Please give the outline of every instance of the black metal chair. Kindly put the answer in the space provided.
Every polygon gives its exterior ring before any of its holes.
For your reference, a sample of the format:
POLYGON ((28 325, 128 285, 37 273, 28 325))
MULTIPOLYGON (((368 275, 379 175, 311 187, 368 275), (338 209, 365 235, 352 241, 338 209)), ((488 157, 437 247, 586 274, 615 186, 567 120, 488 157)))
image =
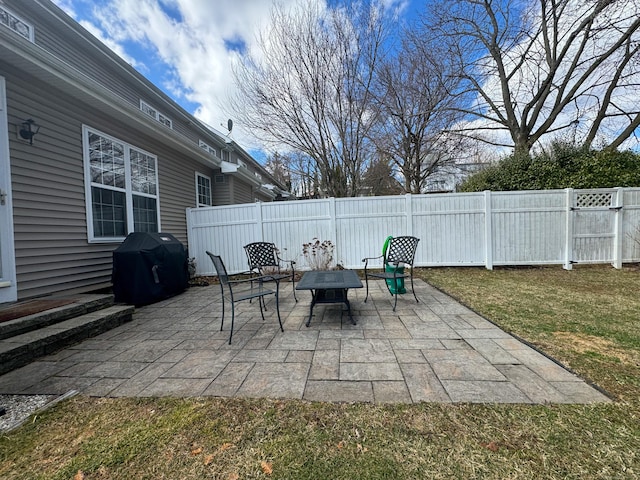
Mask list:
POLYGON ((291 260, 285 260, 279 257, 279 252, 274 243, 266 242, 254 242, 244 246, 247 257, 250 272, 257 274, 264 281, 272 281, 278 283, 284 279, 290 279, 292 284, 295 302, 299 301, 297 300, 295 287, 295 261, 291 260), (290 268, 290 273, 285 270, 290 268))
POLYGON ((412 236, 401 236, 391 238, 386 252, 382 255, 375 257, 369 257, 363 258, 366 289, 366 294, 364 302, 366 303, 369 294, 368 281, 369 277, 384 279, 388 290, 395 297, 394 300, 393 312, 396 309, 400 280, 406 278, 410 278, 411 284, 411 289, 416 302, 418 301, 414 288, 413 275, 413 265, 419 239, 412 236), (369 261, 378 259, 383 259, 382 271, 374 271, 368 270, 369 261), (410 274, 405 273, 405 266, 410 266, 410 274))
MULTIPOLYGON (((265 289, 259 277, 254 277, 245 279, 235 280, 230 279, 221 257, 206 250, 207 255, 211 258, 218 277, 221 289, 222 299, 222 307, 221 332, 223 329, 225 310, 225 300, 230 301, 232 310, 231 329, 229 337, 229 344, 231 344, 233 333, 235 314, 235 304, 240 301, 249 300, 256 298, 261 299, 268 295, 275 295, 276 303, 276 309, 281 331, 284 331, 283 328, 279 310, 279 286, 276 282, 276 291, 265 289), (257 280, 258 284, 254 285, 257 280)), ((263 302, 259 300, 260 311, 263 321, 265 320, 263 309, 263 302)))

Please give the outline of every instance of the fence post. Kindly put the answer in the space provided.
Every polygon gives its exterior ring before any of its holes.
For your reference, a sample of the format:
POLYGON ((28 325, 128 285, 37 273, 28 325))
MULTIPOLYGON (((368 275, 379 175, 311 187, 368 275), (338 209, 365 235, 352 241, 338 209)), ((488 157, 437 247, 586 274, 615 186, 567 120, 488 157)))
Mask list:
POLYGON ((621 187, 616 187, 615 203, 612 207, 614 214, 614 234, 613 257, 613 267, 617 269, 622 269, 623 232, 624 194, 624 189, 621 187))
POLYGON ((566 211, 565 226, 565 259, 563 268, 567 270, 572 270, 573 244, 573 217, 574 195, 574 190, 568 187, 565 191, 565 207, 566 211))
POLYGON ((263 221, 262 208, 262 202, 257 201, 253 204, 255 205, 256 218, 257 240, 255 241, 264 241, 263 221))
POLYGON ((330 197, 329 201, 330 231, 333 238, 334 250, 334 259, 340 258, 339 255, 338 237, 336 211, 336 201, 335 197, 330 197))
POLYGON ((492 223, 492 204, 491 206, 492 199, 490 190, 485 190, 484 194, 485 226, 485 267, 489 270, 493 270, 493 246, 492 223))
POLYGON ((408 192, 405 196, 405 205, 406 227, 406 233, 405 235, 409 236, 413 236, 413 215, 412 194, 408 192))

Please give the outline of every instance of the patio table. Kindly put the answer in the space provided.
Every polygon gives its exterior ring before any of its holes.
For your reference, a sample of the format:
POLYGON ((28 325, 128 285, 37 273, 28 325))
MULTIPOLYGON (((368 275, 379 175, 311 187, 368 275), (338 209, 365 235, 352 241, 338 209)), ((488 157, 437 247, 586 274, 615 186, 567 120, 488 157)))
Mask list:
POLYGON ((301 280, 296 286, 296 290, 310 290, 312 294, 309 317, 306 326, 309 327, 313 313, 314 306, 319 303, 344 303, 347 307, 348 314, 352 324, 356 324, 352 316, 349 300, 347 295, 350 288, 362 288, 363 286, 356 272, 352 270, 346 270, 324 271, 315 270, 305 272, 301 280))

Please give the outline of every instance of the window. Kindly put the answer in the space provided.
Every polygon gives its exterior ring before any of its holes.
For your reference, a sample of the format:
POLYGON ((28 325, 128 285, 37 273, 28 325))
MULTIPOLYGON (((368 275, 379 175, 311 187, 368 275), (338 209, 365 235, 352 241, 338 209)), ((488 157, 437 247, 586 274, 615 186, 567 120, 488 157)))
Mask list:
POLYGON ((87 217, 89 241, 119 241, 131 232, 159 232, 157 164, 156 157, 133 146, 90 128, 83 126, 83 140, 85 175, 85 186, 87 202, 87 217))
POLYGON ((2 5, 0 5, 0 24, 4 25, 33 43, 34 41, 34 30, 33 26, 27 23, 2 5))
POLYGON ((212 147, 205 142, 201 140, 199 140, 199 146, 206 151, 211 154, 215 156, 217 156, 217 154, 216 149, 212 147))
POLYGON ((212 206, 212 195, 211 178, 200 173, 196 172, 196 195, 197 197, 196 202, 198 207, 212 206))
POLYGON ((158 121, 169 128, 172 128, 172 120, 162 113, 159 112, 148 104, 142 100, 140 100, 140 108, 143 112, 152 117, 158 121))

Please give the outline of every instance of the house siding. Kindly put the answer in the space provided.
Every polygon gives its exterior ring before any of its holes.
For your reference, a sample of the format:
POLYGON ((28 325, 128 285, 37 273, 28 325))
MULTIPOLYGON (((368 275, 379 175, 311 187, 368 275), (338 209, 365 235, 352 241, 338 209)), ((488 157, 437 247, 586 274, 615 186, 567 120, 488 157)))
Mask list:
POLYGON ((0 61, 0 72, 7 80, 8 113, 12 178, 16 267, 20 299, 60 292, 95 290, 110 286, 112 251, 119 245, 112 243, 88 243, 82 145, 82 125, 86 124, 155 155, 158 159, 159 200, 162 231, 171 233, 186 245, 187 241, 185 208, 195 206, 195 170, 212 175, 213 170, 162 145, 140 133, 124 127, 118 121, 74 103, 72 99, 31 77, 11 74, 7 66, 0 61), (18 138, 17 132, 25 118, 36 118, 41 128, 32 145, 18 138), (63 110, 59 109, 60 101, 67 107, 63 110))
MULTIPOLYGON (((140 101, 143 101, 172 120, 172 128, 197 144, 199 136, 187 122, 188 113, 175 108, 167 108, 167 102, 171 102, 170 98, 155 86, 151 86, 145 78, 137 71, 124 68, 119 62, 109 58, 110 50, 79 25, 75 24, 71 30, 63 18, 65 14, 57 7, 51 4, 44 8, 50 14, 43 17, 43 7, 37 2, 26 2, 18 0, 7 0, 4 5, 35 26, 35 43, 42 48, 124 99, 136 108, 140 108, 140 101)), ((208 142, 215 145, 218 149, 222 147, 222 143, 214 141, 209 137, 208 142)), ((150 117, 150 121, 157 121, 150 117)))
POLYGON ((212 176, 212 201, 214 206, 222 206, 231 204, 231 198, 229 177, 223 175, 218 172, 212 176), (217 178, 221 175, 225 181, 221 182, 217 178))
MULTIPOLYGON (((254 201, 255 181, 244 174, 224 174, 225 182, 221 184, 214 180, 220 169, 220 160, 205 153, 198 145, 200 138, 219 151, 225 140, 224 136, 211 132, 69 18, 53 4, 44 0, 28 1, 6 0, 1 4, 35 26, 35 45, 0 25, 0 74, 6 81, 7 107, 14 232, 14 252, 16 266, 18 300, 51 294, 93 291, 111 286, 112 253, 120 242, 89 241, 87 222, 83 149, 83 125, 154 155, 157 159, 158 200, 161 231, 172 234, 187 245, 186 209, 196 205, 195 171, 212 177, 213 202, 217 205, 254 201), (174 128, 170 129, 140 111, 140 98, 170 118, 174 128), (41 127, 31 146, 18 135, 22 122, 31 118, 41 127)), ((249 157, 245 159, 253 171, 263 169, 249 157)), ((232 148, 241 149, 232 142, 232 148)))

